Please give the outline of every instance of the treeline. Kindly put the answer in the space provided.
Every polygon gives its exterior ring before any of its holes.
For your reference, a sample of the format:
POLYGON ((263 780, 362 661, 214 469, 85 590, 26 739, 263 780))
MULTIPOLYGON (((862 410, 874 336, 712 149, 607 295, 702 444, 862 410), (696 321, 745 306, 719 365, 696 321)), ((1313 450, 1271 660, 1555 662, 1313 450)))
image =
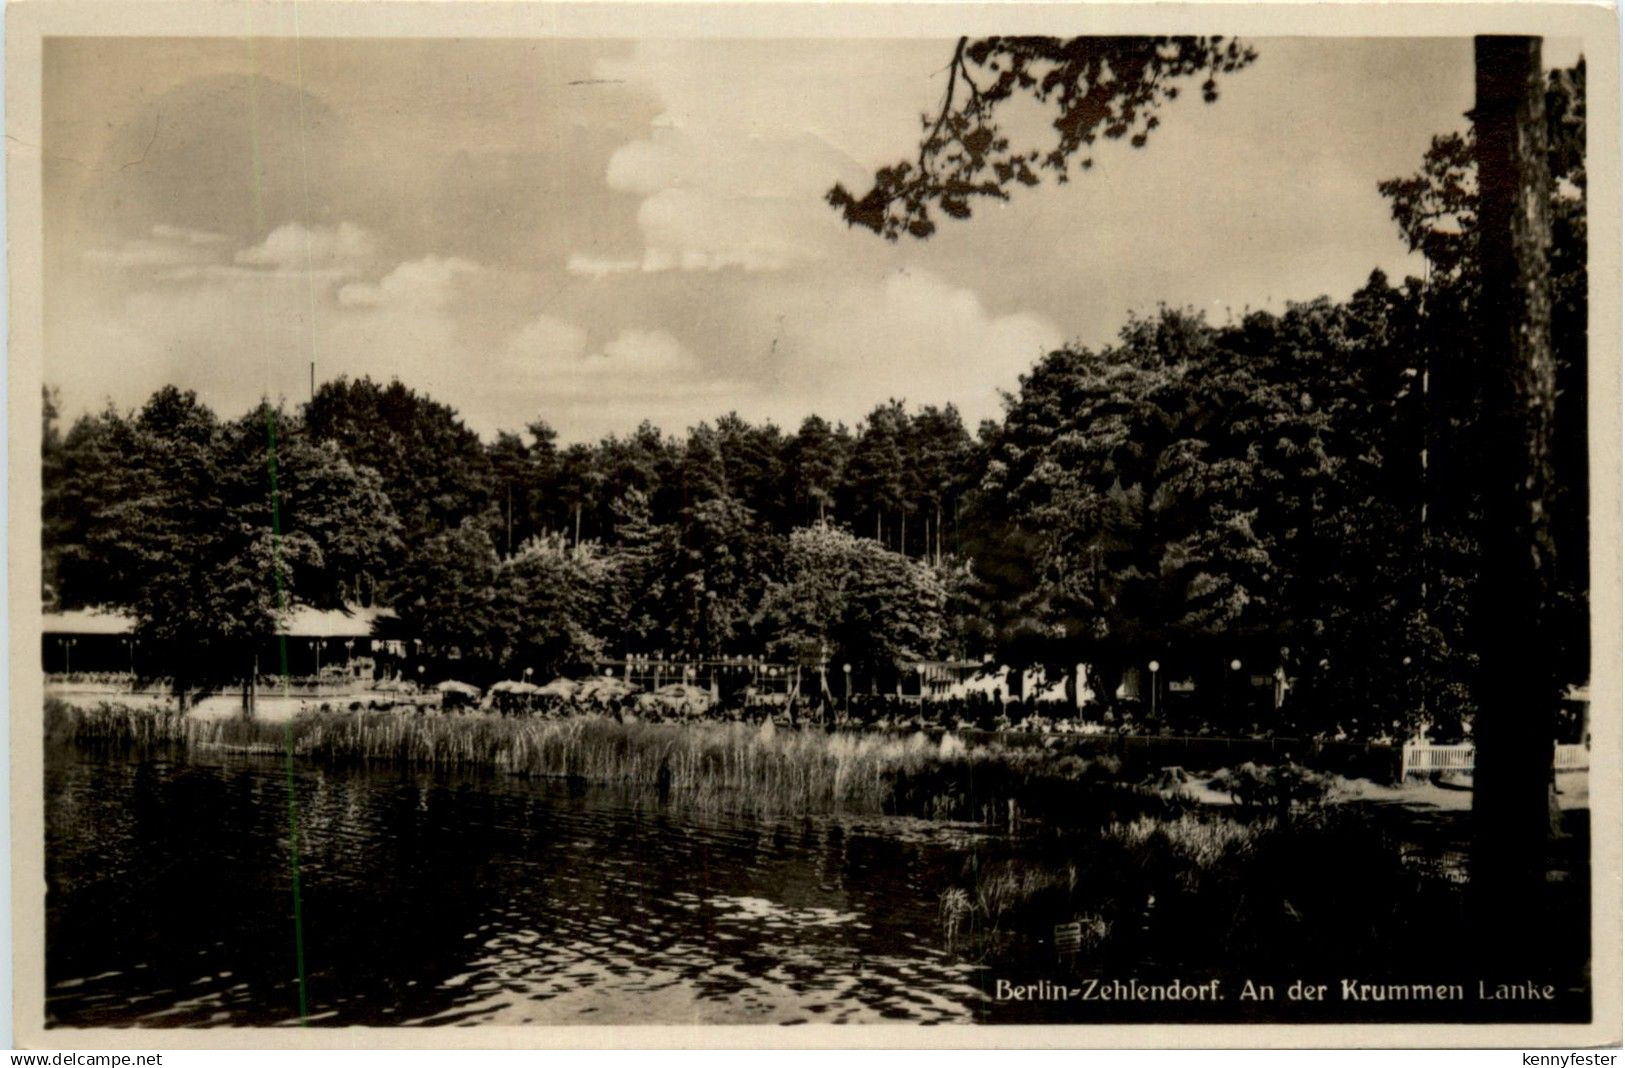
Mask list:
POLYGON ((48 395, 45 438, 45 585, 48 602, 64 608, 108 603, 131 607, 158 632, 191 620, 175 642, 219 644, 218 626, 251 633, 294 599, 319 605, 380 604, 396 609, 399 632, 456 655, 476 674, 501 669, 518 658, 548 671, 604 652, 701 656, 789 654, 804 644, 876 671, 901 659, 944 656, 942 612, 952 574, 961 573, 958 515, 975 468, 973 442, 952 406, 909 411, 898 401, 879 407, 854 430, 810 416, 794 435, 729 414, 678 439, 645 424, 631 435, 561 448, 542 422, 484 444, 449 407, 398 383, 363 380, 327 382, 297 413, 269 406, 224 422, 189 393, 166 387, 133 414, 107 409, 60 430, 48 395), (175 587, 194 607, 154 602, 155 590, 175 587))
POLYGON ((816 522, 851 528, 902 554, 939 561, 958 550, 955 520, 976 468, 975 445, 953 405, 910 410, 897 399, 877 407, 854 428, 809 415, 794 434, 729 413, 674 437, 645 422, 630 434, 609 436, 596 443, 559 446, 553 428, 538 419, 523 434, 504 431, 486 445, 451 410, 396 381, 384 386, 366 379, 325 383, 303 413, 314 437, 338 443, 348 459, 379 472, 410 540, 419 541, 453 528, 469 516, 480 516, 504 556, 538 535, 557 535, 571 544, 620 541, 634 495, 646 520, 660 527, 678 522, 703 501, 728 499, 748 510, 753 528, 781 535, 816 522))
MULTIPOLYGON (((547 673, 606 652, 828 659, 880 680, 908 660, 993 655, 1010 665, 1091 663, 1109 693, 1122 672, 1157 659, 1166 676, 1225 687, 1237 673, 1291 678, 1291 705, 1331 720, 1393 709, 1394 718, 1448 719, 1467 713, 1469 627, 1479 575, 1474 225, 1470 145, 1454 134, 1436 139, 1417 175, 1383 184, 1402 236, 1430 259, 1429 278, 1393 285, 1379 273, 1344 303, 1323 299, 1218 325, 1178 309, 1132 320, 1109 348, 1066 347, 1042 358, 1007 401, 1004 417, 969 432, 955 408, 884 403, 851 428, 810 415, 793 432, 729 414, 674 437, 647 423, 627 435, 563 447, 544 420, 484 442, 448 407, 398 382, 331 381, 296 412, 269 406, 223 421, 188 394, 165 388, 136 413, 105 410, 61 428, 47 395, 44 539, 47 600, 62 607, 113 603, 135 612, 148 647, 228 675, 290 602, 388 604, 403 635, 459 657, 464 673, 495 675, 521 663, 547 673)), ((1560 573, 1555 647, 1530 650, 1530 670, 1577 682, 1588 671, 1583 68, 1551 78, 1554 331, 1560 392, 1554 538, 1560 573)))

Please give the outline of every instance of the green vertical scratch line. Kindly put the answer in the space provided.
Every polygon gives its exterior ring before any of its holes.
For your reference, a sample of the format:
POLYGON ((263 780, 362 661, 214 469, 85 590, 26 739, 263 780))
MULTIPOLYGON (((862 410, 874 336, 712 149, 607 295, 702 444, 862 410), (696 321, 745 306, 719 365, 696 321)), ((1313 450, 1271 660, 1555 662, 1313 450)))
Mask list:
POLYGON ((293 916, 298 984, 299 1017, 301 1026, 308 1026, 308 1006, 302 924, 297 808, 295 798, 293 772, 293 744, 291 723, 285 725, 286 759, 285 765, 290 844, 289 848, 293 903, 293 916))
MULTIPOLYGON (((290 723, 285 728, 285 772, 289 829, 289 855, 293 902, 293 916, 300 1026, 308 1026, 308 995, 303 936, 302 903, 300 883, 298 818, 293 776, 293 737, 290 723)), ((280 528, 280 500, 277 475, 275 419, 267 402, 264 406, 268 446, 267 463, 269 477, 272 530, 272 567, 279 615, 287 611, 288 599, 282 576, 282 536, 280 528)), ((245 7, 248 31, 243 38, 248 55, 250 112, 249 127, 251 158, 251 186, 256 217, 260 230, 265 230, 265 215, 262 194, 257 95, 258 83, 252 72, 257 70, 251 8, 245 7)), ((280 672, 284 689, 288 686, 290 672, 286 634, 278 633, 277 638, 280 672)))
MULTIPOLYGON (((294 934, 297 975, 300 1026, 308 1025, 308 999, 304 950, 299 855, 299 831, 294 783, 294 752, 291 721, 284 726, 286 791, 289 827, 289 857, 292 889, 294 934)), ((272 566, 279 610, 286 611, 287 596, 282 577, 281 555, 280 500, 277 472, 275 418, 268 403, 264 407, 268 445, 267 466, 269 475, 272 533, 272 566)), ((285 684, 289 676, 287 641, 286 634, 278 634, 278 643, 281 674, 285 684)))

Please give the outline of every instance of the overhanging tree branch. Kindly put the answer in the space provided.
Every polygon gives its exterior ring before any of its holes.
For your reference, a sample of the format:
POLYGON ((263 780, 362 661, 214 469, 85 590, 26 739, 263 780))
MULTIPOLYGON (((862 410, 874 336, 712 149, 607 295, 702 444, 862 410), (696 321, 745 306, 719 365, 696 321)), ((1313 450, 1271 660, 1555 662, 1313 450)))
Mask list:
POLYGON ((1126 139, 1141 148, 1159 123, 1157 109, 1178 96, 1180 79, 1205 73, 1201 87, 1204 101, 1217 99, 1217 76, 1238 71, 1252 62, 1256 53, 1235 40, 1218 37, 1139 37, 1095 38, 995 37, 981 39, 959 38, 947 68, 948 82, 938 114, 922 116, 923 135, 916 158, 877 170, 873 187, 859 198, 837 183, 825 196, 850 225, 862 226, 894 241, 905 232, 920 239, 934 234, 936 209, 954 218, 969 218, 974 198, 1007 199, 1012 185, 1039 185, 1043 171, 1065 183, 1073 166, 1087 170, 1094 161, 1086 151, 1100 139, 1126 139), (1004 103, 1024 96, 1055 109, 1053 147, 1014 151, 997 118, 1004 103))

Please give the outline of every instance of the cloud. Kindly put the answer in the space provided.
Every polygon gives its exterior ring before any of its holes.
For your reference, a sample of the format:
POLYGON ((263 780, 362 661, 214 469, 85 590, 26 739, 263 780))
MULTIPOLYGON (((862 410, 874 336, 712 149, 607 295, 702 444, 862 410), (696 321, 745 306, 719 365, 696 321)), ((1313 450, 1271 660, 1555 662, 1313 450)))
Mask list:
POLYGON ((203 389, 223 413, 243 411, 261 392, 303 398, 312 358, 320 375, 396 376, 458 408, 483 433, 545 417, 569 440, 629 429, 646 417, 672 430, 731 409, 792 424, 811 411, 851 421, 894 393, 916 403, 957 402, 970 418, 998 413, 997 392, 1064 338, 1109 341, 1128 310, 1188 304, 1217 309, 1353 289, 1376 264, 1397 276, 1418 268, 1396 236, 1375 182, 1414 170, 1431 134, 1459 127, 1473 92, 1470 41, 1268 39, 1254 68, 1225 82, 1218 104, 1179 100, 1145 150, 1108 145, 1087 178, 979 204, 973 221, 943 226, 930 241, 890 244, 843 225, 821 196, 837 180, 856 190, 919 143, 919 115, 939 102, 952 41, 851 37, 836 40, 323 42, 324 61, 300 65, 297 42, 263 43, 250 58, 229 41, 63 44, 55 153, 108 164, 47 170, 49 332, 45 367, 71 404, 135 403, 166 380, 203 389), (252 100, 262 121, 252 129, 241 120, 252 100))
POLYGON ((831 418, 856 419, 889 396, 922 405, 954 401, 971 424, 1000 412, 999 390, 1014 390, 1019 375, 1066 340, 1062 331, 1047 319, 1027 312, 993 313, 975 293, 923 272, 895 273, 878 283, 846 285, 828 293, 806 293, 790 287, 764 292, 756 311, 762 323, 772 322, 771 365, 763 373, 778 382, 775 417, 793 421, 814 410, 831 418))
POLYGON ((218 245, 228 242, 229 238, 222 234, 166 224, 157 224, 152 229, 152 234, 161 239, 180 242, 191 245, 218 245))
POLYGON ((573 323, 549 315, 543 314, 525 324, 509 342, 506 350, 509 362, 516 367, 548 366, 581 358, 585 351, 587 339, 586 331, 573 323))
POLYGON ((642 203, 638 216, 647 243, 641 267, 645 270, 715 270, 732 267, 750 271, 781 270, 799 261, 819 258, 822 232, 836 225, 816 200, 800 202, 786 198, 731 196, 708 190, 670 188, 654 194, 642 203))
POLYGON ((640 375, 679 372, 696 368, 693 356, 679 341, 665 330, 624 330, 607 344, 599 356, 589 358, 588 365, 593 373, 640 375))
MULTIPOLYGON (((630 58, 601 61, 600 75, 647 87, 664 106, 647 135, 622 145, 610 158, 604 180, 611 189, 644 197, 637 216, 645 245, 638 262, 642 271, 735 269, 767 273, 832 257, 845 229, 822 196, 835 181, 859 185, 885 157, 918 136, 915 119, 942 61, 941 46, 862 42, 810 42, 791 51, 769 42, 682 42, 640 42, 630 58), (726 106, 718 106, 718 74, 726 79, 726 106)), ((579 271, 601 277, 613 272, 579 271)))
POLYGON ((341 271, 357 269, 376 255, 376 242, 369 232, 350 222, 342 222, 335 227, 309 226, 294 222, 277 227, 260 244, 237 251, 233 262, 244 266, 291 271, 324 269, 341 271))
MULTIPOLYGON (((370 232, 346 221, 334 227, 306 227, 295 222, 283 225, 270 232, 262 241, 227 253, 231 238, 214 232, 156 223, 145 236, 128 239, 115 246, 92 248, 83 253, 86 262, 166 282, 223 283, 238 279, 276 275, 322 278, 329 282, 363 272, 376 255, 376 243, 370 232)), ((415 280, 410 270, 395 285, 408 286, 415 280)), ((467 261, 447 260, 446 264, 462 264, 467 261)))
POLYGON ((793 272, 757 275, 743 298, 721 315, 726 324, 694 323, 695 332, 719 348, 696 349, 674 331, 640 325, 619 328, 601 342, 574 321, 552 314, 539 316, 509 338, 492 402, 541 413, 567 440, 630 430, 644 419, 677 431, 729 411, 792 428, 812 412, 853 424, 890 396, 914 405, 955 403, 970 424, 1000 413, 1000 390, 1013 390, 1039 357, 1064 343, 1067 335, 1047 318, 1020 310, 994 310, 975 292, 923 271, 810 281, 793 272))
POLYGON ((313 339, 324 342, 327 324, 318 303, 314 330, 307 284, 301 278, 277 272, 255 272, 215 265, 225 275, 192 267, 196 274, 180 281, 166 274, 163 284, 132 287, 120 294, 111 291, 65 302, 46 327, 55 368, 84 368, 76 374, 55 373, 71 403, 93 410, 109 397, 122 406, 136 406, 164 383, 195 390, 222 415, 238 415, 262 396, 302 400, 306 394, 313 339))
POLYGON ((218 255, 212 248, 228 240, 222 235, 159 224, 152 227, 148 236, 129 239, 114 247, 92 248, 83 253, 86 260, 99 266, 130 270, 198 267, 218 262, 218 255))
POLYGON ((659 329, 630 328, 621 330, 600 347, 590 348, 586 330, 570 322, 544 314, 525 324, 508 343, 503 364, 513 382, 529 382, 554 395, 603 397, 606 389, 619 394, 654 395, 692 383, 704 372, 689 349, 669 332, 659 329))
POLYGON ((338 289, 337 302, 343 307, 360 307, 445 308, 453 300, 459 278, 479 273, 479 265, 467 259, 430 255, 419 259, 399 264, 378 282, 352 282, 338 289))
POLYGON ((486 390, 504 397, 499 403, 512 410, 511 425, 520 425, 538 411, 572 441, 628 431, 646 418, 663 427, 684 427, 715 416, 732 406, 731 401, 754 391, 730 376, 707 369, 688 346, 666 330, 637 327, 622 328, 602 344, 591 345, 585 328, 546 313, 525 324, 510 340, 492 380, 502 388, 486 390))
POLYGON ((293 223, 236 252, 206 233, 172 228, 106 252, 101 261, 124 266, 147 264, 158 270, 127 271, 122 285, 108 284, 64 304, 51 325, 53 350, 65 362, 97 371, 64 378, 64 394, 93 409, 101 395, 138 400, 165 381, 196 390, 222 413, 240 412, 262 395, 303 400, 312 361, 322 378, 368 375, 385 380, 398 375, 454 404, 470 397, 470 384, 484 377, 491 358, 478 344, 478 306, 458 298, 491 282, 471 260, 431 255, 395 264, 379 277, 368 270, 377 247, 370 234, 353 224, 309 228, 293 223), (97 353, 118 352, 119 360, 93 362, 97 353))
POLYGON ((85 259, 93 264, 121 269, 163 268, 202 264, 209 262, 209 258, 198 254, 187 246, 143 239, 133 239, 115 248, 94 248, 86 251, 85 259))
POLYGON ((699 137, 660 128, 647 140, 630 143, 612 155, 605 181, 615 190, 643 195, 637 216, 645 247, 637 263, 642 271, 738 269, 767 272, 824 258, 843 230, 839 220, 821 198, 835 174, 852 180, 853 162, 808 134, 783 131, 774 136, 732 138, 715 131, 699 137))
POLYGON ((612 258, 598 257, 580 253, 572 253, 567 260, 567 269, 570 273, 600 279, 611 276, 641 270, 643 261, 638 258, 612 258))

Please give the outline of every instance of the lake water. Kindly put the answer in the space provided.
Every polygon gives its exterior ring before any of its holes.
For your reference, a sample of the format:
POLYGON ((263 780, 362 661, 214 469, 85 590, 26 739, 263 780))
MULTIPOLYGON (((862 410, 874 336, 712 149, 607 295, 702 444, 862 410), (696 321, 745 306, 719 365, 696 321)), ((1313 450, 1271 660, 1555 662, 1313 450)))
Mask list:
MULTIPOLYGON (((967 1021, 987 1006, 976 969, 952 960, 941 945, 937 895, 959 875, 976 830, 910 820, 831 817, 775 820, 704 815, 609 790, 512 779, 295 765, 291 785, 300 827, 300 907, 311 1024, 720 1022, 967 1021)), ((68 752, 47 761, 47 1014, 56 1026, 297 1024, 299 1013, 286 768, 276 759, 234 757, 146 763, 68 752)))
MULTIPOLYGON (((307 1022, 315 1025, 911 1022, 1104 1022, 1111 1020, 1587 1019, 1590 1008, 1584 961, 1588 891, 1585 811, 1570 812, 1568 847, 1575 855, 1558 884, 1575 959, 1558 1003, 1511 1005, 1489 1002, 1379 1005, 1310 1003, 1094 1004, 995 1002, 996 974, 948 952, 938 909, 943 889, 963 885, 972 862, 1070 857, 1068 841, 1038 827, 1016 837, 983 827, 897 818, 832 815, 775 819, 706 813, 634 792, 501 776, 325 766, 216 752, 142 760, 55 748, 46 755, 46 1019, 60 1026, 297 1025, 301 1019, 294 883, 289 847, 290 793, 299 828, 299 895, 307 1022)), ((1183 961, 1180 945, 1156 936, 1148 899, 1130 958, 1092 962, 1085 975, 1199 981, 1223 973, 1233 989, 1243 978, 1229 958, 1183 961)), ((1464 813, 1385 806, 1379 811, 1404 852, 1445 872, 1461 854, 1464 813)), ((1276 961, 1282 984, 1323 965, 1317 939, 1291 938, 1276 961)), ((1432 981, 1457 972, 1448 953, 1392 963, 1401 978, 1432 981)), ((1045 952, 1014 968, 1013 982, 1053 978, 1057 958, 1045 952)), ((1358 942, 1384 963, 1392 953, 1358 942)))

